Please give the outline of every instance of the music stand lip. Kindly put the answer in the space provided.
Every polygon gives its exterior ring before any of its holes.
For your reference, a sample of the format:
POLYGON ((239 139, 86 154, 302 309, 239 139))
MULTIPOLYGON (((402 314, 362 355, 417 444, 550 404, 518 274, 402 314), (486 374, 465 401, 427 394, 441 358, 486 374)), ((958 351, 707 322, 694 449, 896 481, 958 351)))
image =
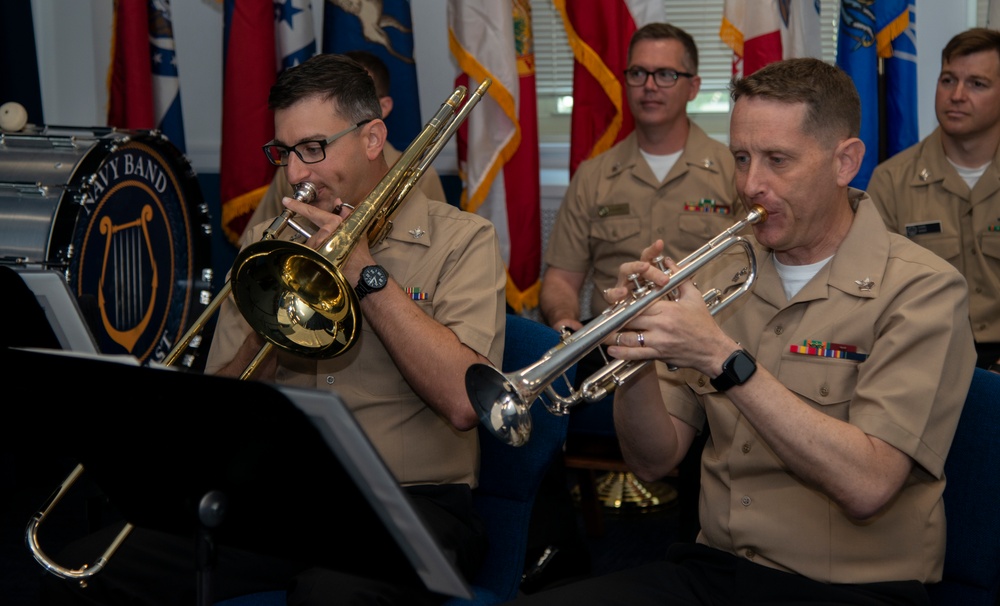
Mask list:
POLYGON ((473 596, 468 585, 437 542, 338 394, 116 363, 99 356, 2 349, 3 363, 20 381, 49 388, 44 405, 20 407, 4 425, 12 433, 26 427, 41 427, 54 450, 80 461, 116 509, 133 525, 193 538, 201 529, 197 508, 205 495, 217 490, 226 496, 225 518, 211 532, 221 547, 230 546, 404 584, 419 584, 436 593, 468 599, 473 596), (78 399, 87 393, 92 404, 81 406, 78 399))

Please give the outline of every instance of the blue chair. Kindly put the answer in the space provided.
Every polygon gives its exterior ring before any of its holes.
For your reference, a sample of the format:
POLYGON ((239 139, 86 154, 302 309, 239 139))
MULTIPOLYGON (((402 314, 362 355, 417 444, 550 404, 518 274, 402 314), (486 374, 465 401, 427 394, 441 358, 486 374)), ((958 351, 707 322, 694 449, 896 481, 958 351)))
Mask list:
MULTIPOLYGON (((519 448, 507 445, 480 426, 481 461, 479 486, 474 492, 474 504, 485 525, 490 545, 482 568, 471 588, 475 597, 469 600, 452 598, 444 606, 489 606, 517 598, 523 572, 528 542, 529 525, 536 495, 549 465, 561 452, 566 437, 568 417, 551 414, 540 401, 530 407, 533 425, 530 440, 519 448)), ((559 333, 544 324, 508 313, 502 372, 517 371, 535 362, 560 341, 559 333)), ((217 602, 216 606, 284 606, 285 591, 271 591, 217 602)), ((574 380, 575 366, 566 372, 570 383, 574 380)))
POLYGON ((947 522, 947 539, 943 581, 928 587, 934 606, 994 606, 1000 594, 1000 375, 976 368, 945 468, 947 481, 944 497, 947 522))

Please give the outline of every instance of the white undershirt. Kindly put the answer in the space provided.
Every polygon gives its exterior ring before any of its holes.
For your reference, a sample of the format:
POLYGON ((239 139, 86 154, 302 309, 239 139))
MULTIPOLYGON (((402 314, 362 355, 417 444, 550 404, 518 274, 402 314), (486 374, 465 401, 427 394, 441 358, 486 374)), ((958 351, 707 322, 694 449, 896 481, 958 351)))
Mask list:
POLYGON ((662 182, 665 177, 676 162, 680 156, 683 150, 678 151, 674 153, 665 155, 656 155, 648 153, 640 149, 641 154, 648 164, 657 180, 662 182))
POLYGON ((977 168, 970 168, 959 165, 949 159, 948 160, 956 170, 961 178, 967 183, 970 190, 972 190, 991 162, 989 162, 977 168))
POLYGON ((806 265, 786 265, 781 263, 775 258, 774 263, 778 274, 782 281, 787 300, 791 300, 801 289, 805 284, 809 282, 823 266, 829 262, 832 256, 815 263, 806 265))

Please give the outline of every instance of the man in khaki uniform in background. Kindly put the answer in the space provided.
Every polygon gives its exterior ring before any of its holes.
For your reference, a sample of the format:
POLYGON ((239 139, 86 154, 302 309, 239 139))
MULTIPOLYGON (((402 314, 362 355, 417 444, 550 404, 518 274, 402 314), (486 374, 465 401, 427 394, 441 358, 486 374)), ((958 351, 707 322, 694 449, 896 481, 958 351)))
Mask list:
POLYGON ((582 321, 600 312, 605 304, 600 292, 614 284, 620 264, 635 259, 652 239, 663 238, 667 253, 677 261, 743 217, 733 185, 733 159, 725 145, 714 140, 688 118, 686 108, 699 92, 698 55, 694 40, 684 31, 666 23, 653 23, 637 30, 630 42, 626 75, 628 104, 636 125, 634 132, 606 152, 579 165, 567 191, 547 243, 540 298, 541 311, 549 326, 579 329, 582 321), (590 270, 594 269, 591 309, 580 310, 579 295, 590 270))
POLYGON ((974 27, 953 37, 943 50, 941 72, 936 86, 935 107, 939 127, 922 141, 876 166, 869 184, 868 192, 890 230, 904 235, 950 262, 967 278, 970 292, 970 316, 976 341, 978 366, 1000 372, 1000 199, 1000 31, 974 27))
MULTIPOLYGON (((567 189, 546 246, 539 308, 545 322, 556 329, 576 330, 606 307, 601 291, 614 285, 620 264, 636 259, 652 239, 663 238, 668 254, 679 260, 740 219, 744 213, 735 192, 733 157, 725 145, 711 138, 687 116, 687 104, 695 98, 700 88, 697 45, 687 32, 668 23, 650 23, 635 31, 629 43, 625 80, 628 104, 636 129, 609 150, 580 164, 567 189), (592 283, 589 308, 581 310, 581 293, 590 275, 592 283)), ((610 414, 610 397, 602 401, 577 407, 571 419, 568 451, 573 452, 577 443, 588 453, 607 449, 609 459, 619 457, 610 414)), ((682 538, 692 538, 697 531, 698 466, 696 452, 680 468, 677 493, 665 486, 646 485, 664 504, 679 495, 682 538)), ((605 363, 598 349, 579 362, 577 373, 578 384, 605 363)))

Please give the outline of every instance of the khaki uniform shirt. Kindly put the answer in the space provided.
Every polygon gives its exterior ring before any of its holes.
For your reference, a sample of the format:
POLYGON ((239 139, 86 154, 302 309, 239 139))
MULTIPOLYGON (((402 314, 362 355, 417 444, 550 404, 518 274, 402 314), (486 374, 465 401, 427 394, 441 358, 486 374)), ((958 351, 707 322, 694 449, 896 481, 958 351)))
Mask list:
POLYGON ((976 341, 982 343, 1000 343, 1000 149, 971 192, 944 154, 940 133, 938 129, 921 142, 889 159, 876 167, 867 190, 890 230, 904 235, 950 262, 966 277, 970 291, 970 316, 976 341))
MULTIPOLYGON (((460 341, 499 367, 502 361, 505 326, 505 273, 494 228, 486 219, 441 202, 431 201, 415 189, 399 209, 387 239, 372 248, 373 256, 403 288, 411 289, 414 302, 431 317, 454 332, 460 341)), ((365 320, 353 346, 339 356, 325 360, 308 359, 280 350, 276 383, 338 392, 401 485, 464 483, 476 487, 478 468, 478 430, 458 431, 420 400, 397 369, 386 349, 365 320)), ((206 373, 213 373, 230 361, 250 330, 230 296, 222 306, 206 366, 206 373)), ((244 233, 244 243, 259 241, 267 222, 244 233)))
POLYGON ((634 132, 607 151, 580 164, 565 195, 546 246, 545 263, 564 270, 587 273, 593 267, 592 313, 581 309, 582 318, 588 318, 599 310, 604 301, 600 291, 615 285, 620 264, 639 259, 642 251, 660 237, 664 240, 666 254, 679 261, 745 216, 735 190, 733 157, 726 146, 712 139, 693 122, 684 150, 662 182, 657 181, 642 155, 634 132))
MULTIPOLYGON (((283 212, 285 208, 281 202, 283 197, 292 197, 295 189, 289 184, 285 169, 278 168, 271 183, 247 224, 249 228, 265 221, 271 221, 283 212)), ((447 201, 439 175, 433 167, 428 167, 417 183, 417 187, 431 200, 445 202, 447 201)), ((403 154, 386 141, 383 148, 384 157, 391 168, 403 154)))
POLYGON ((725 395, 715 392, 706 376, 691 370, 670 373, 658 362, 662 393, 670 413, 699 429, 707 419, 711 432, 702 457, 699 542, 774 568, 830 583, 864 583, 895 580, 940 581, 945 549, 944 466, 975 365, 975 351, 967 317, 967 291, 963 277, 942 259, 884 228, 870 200, 858 190, 852 190, 857 206, 854 223, 835 257, 789 302, 769 252, 759 262, 760 276, 753 290, 720 314, 722 328, 805 403, 885 441, 911 457, 916 464, 900 493, 880 514, 864 522, 853 521, 823 494, 794 477, 725 395), (839 358, 822 356, 823 345, 811 352, 799 346, 815 341, 841 345, 850 355, 839 358))

